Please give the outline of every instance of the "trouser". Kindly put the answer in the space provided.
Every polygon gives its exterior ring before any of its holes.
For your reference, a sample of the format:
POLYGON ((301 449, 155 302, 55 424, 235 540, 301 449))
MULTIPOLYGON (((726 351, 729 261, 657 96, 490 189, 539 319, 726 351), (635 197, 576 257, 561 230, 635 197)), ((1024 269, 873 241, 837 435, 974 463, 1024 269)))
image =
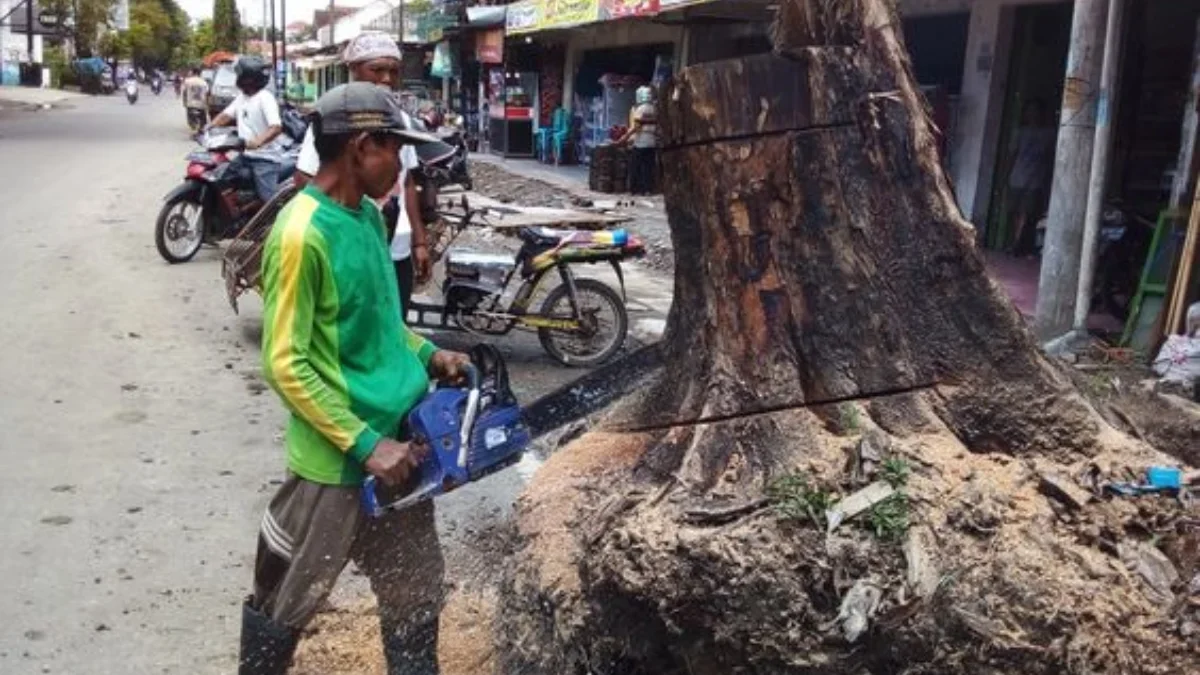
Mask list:
POLYGON ((273 196, 278 186, 280 170, 280 163, 272 159, 244 156, 253 174, 256 193, 264 204, 273 196))
POLYGON ((444 563, 435 526, 433 502, 429 501, 377 518, 367 518, 360 505, 359 487, 322 485, 290 475, 272 499, 260 525, 252 606, 286 628, 303 629, 327 597, 346 563, 352 559, 366 575, 376 596, 389 673, 432 673, 436 667, 436 638, 438 614, 441 610, 444 563))
POLYGON ((411 256, 400 260, 394 261, 395 272, 397 279, 402 311, 402 317, 407 323, 407 314, 410 304, 414 288, 415 280, 415 271, 411 256))
POLYGON ((633 148, 630 169, 630 193, 635 194, 651 194, 654 190, 654 177, 656 166, 656 148, 633 148))

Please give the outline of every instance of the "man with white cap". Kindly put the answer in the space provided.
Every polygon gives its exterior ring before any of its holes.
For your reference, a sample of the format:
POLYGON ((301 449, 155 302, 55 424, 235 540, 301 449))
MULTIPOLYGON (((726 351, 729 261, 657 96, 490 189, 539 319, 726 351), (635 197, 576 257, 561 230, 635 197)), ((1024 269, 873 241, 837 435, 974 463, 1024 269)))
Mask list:
MULTIPOLYGON (((396 271, 403 314, 407 313, 415 283, 423 283, 430 278, 432 267, 426 232, 422 221, 418 193, 412 172, 418 168, 418 157, 412 144, 405 144, 400 153, 401 172, 398 184, 381 205, 391 238, 390 248, 396 271)), ((401 54, 392 36, 381 32, 363 32, 350 41, 342 52, 342 61, 348 66, 352 80, 372 83, 390 89, 396 89, 401 83, 401 54)), ((296 167, 295 181, 300 188, 317 173, 320 165, 310 129, 306 135, 296 167)), ((409 130, 429 143, 441 143, 434 135, 419 133, 406 113, 401 112, 409 130)))

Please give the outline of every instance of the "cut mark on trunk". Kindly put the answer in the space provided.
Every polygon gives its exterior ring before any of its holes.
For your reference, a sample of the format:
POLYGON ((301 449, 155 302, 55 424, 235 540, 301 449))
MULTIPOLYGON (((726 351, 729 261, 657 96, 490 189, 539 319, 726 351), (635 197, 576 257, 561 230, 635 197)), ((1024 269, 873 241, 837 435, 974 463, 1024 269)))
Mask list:
POLYGON ((753 410, 681 420, 672 422, 630 427, 618 430, 622 432, 633 433, 660 431, 705 424, 719 423, 791 410, 795 410, 858 401, 862 401, 930 390, 940 385, 936 382, 894 388, 872 393, 859 393, 814 401, 778 404, 753 410))
POLYGON ((662 152, 667 152, 695 147, 701 147, 725 143, 756 140, 791 134, 807 134, 839 129, 857 127, 856 121, 819 125, 814 125, 798 128, 791 128, 762 132, 732 134, 670 144, 662 147, 662 152))

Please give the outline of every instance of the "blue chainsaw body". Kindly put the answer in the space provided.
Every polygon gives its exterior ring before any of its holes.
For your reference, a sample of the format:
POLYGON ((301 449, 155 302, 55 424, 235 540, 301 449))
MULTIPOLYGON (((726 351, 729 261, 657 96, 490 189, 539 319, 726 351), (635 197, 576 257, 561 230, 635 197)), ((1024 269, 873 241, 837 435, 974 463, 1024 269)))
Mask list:
POLYGON ((386 504, 379 502, 377 480, 371 475, 364 483, 362 492, 363 506, 369 515, 378 516, 389 510, 399 510, 445 493, 516 463, 530 443, 529 431, 523 421, 521 410, 509 388, 503 364, 493 349, 487 358, 477 358, 469 372, 469 385, 461 388, 438 388, 428 394, 409 414, 407 420, 412 440, 428 444, 429 453, 418 468, 408 490, 398 499, 386 504))

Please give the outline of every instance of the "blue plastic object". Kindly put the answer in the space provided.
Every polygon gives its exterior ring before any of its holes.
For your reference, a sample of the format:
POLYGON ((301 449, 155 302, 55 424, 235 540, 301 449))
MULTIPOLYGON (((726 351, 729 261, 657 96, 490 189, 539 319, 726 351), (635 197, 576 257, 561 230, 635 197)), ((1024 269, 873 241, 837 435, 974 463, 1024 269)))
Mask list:
POLYGON ((430 393, 409 413, 408 422, 413 440, 426 443, 431 450, 418 469, 414 487, 394 502, 384 503, 379 498, 379 484, 373 475, 364 481, 361 497, 364 510, 375 518, 390 510, 399 510, 432 498, 507 467, 518 461, 530 442, 529 432, 522 420, 520 408, 509 390, 503 364, 499 362, 499 371, 488 381, 481 381, 479 369, 473 366, 468 369, 470 384, 465 388, 440 388, 430 393))
POLYGON ((1150 487, 1162 490, 1179 490, 1182 486, 1182 469, 1171 467, 1154 466, 1147 469, 1147 481, 1150 487))

